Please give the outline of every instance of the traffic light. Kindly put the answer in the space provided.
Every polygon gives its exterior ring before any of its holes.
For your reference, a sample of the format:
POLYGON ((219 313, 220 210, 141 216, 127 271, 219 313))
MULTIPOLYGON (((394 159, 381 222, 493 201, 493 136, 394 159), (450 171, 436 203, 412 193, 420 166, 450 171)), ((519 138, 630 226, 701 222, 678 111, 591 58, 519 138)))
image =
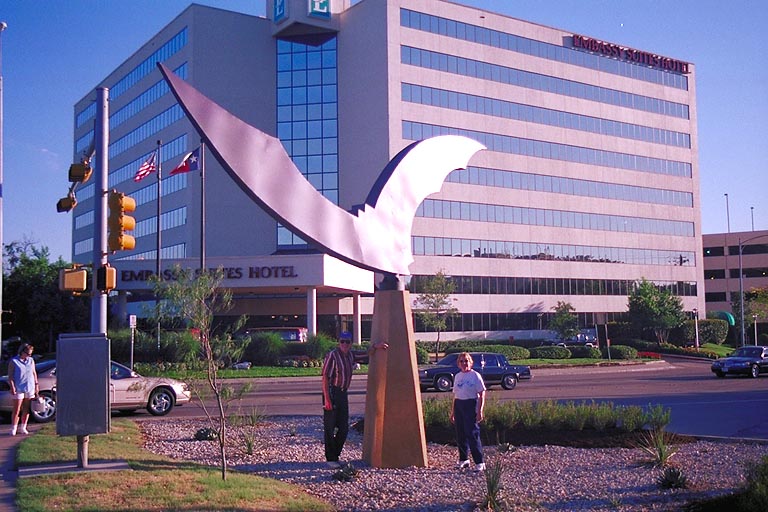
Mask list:
POLYGON ((125 214, 135 211, 136 203, 134 199, 124 194, 113 189, 109 193, 108 203, 109 209, 109 215, 108 222, 109 230, 108 245, 109 251, 114 252, 121 250, 131 250, 135 248, 135 238, 124 232, 135 229, 136 223, 135 218, 125 214))
POLYGON ((92 169, 87 160, 86 161, 79 163, 71 165, 69 169, 69 181, 72 183, 78 182, 80 183, 84 183, 88 181, 92 174, 92 169))
POLYGON ((97 288, 103 292, 108 292, 116 288, 116 268, 107 265, 97 269, 97 288))
POLYGON ((68 212, 72 210, 77 204, 77 200, 73 192, 68 195, 68 196, 61 199, 57 202, 56 208, 58 213, 68 212))
POLYGON ((59 287, 60 291, 73 292, 82 292, 86 290, 87 284, 87 272, 85 269, 77 268, 72 268, 68 269, 61 269, 59 273, 59 287))

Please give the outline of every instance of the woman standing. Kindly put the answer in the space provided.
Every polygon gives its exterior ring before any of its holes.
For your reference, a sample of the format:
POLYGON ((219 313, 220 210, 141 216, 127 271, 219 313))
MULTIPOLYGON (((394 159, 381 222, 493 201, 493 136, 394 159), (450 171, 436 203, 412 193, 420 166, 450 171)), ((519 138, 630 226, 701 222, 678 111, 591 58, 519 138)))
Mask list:
POLYGON ((457 362, 461 371, 454 377, 453 389, 454 397, 452 404, 450 420, 455 424, 459 454, 458 468, 463 469, 470 465, 468 455, 470 451, 475 464, 475 471, 485 471, 485 466, 481 442, 479 422, 483 420, 486 387, 480 374, 472 369, 473 360, 469 353, 464 352, 458 355, 457 362))
POLYGON ((18 354, 9 361, 8 376, 13 405, 10 434, 15 437, 20 416, 21 416, 21 427, 19 431, 23 434, 28 434, 27 426, 29 415, 31 399, 38 394, 38 381, 34 361, 32 357, 33 347, 29 344, 25 343, 20 346, 18 354))

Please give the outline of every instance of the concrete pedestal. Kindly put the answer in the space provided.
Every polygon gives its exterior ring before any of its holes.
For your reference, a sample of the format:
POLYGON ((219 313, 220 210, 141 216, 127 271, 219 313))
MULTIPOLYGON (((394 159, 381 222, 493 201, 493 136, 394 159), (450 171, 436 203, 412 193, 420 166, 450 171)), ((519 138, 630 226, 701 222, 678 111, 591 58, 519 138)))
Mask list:
POLYGON ((377 350, 371 355, 368 375, 363 444, 363 460, 374 467, 387 468, 424 467, 428 465, 420 389, 419 387, 409 292, 401 290, 376 291, 371 338, 371 343, 386 342, 390 347, 386 350, 377 350))

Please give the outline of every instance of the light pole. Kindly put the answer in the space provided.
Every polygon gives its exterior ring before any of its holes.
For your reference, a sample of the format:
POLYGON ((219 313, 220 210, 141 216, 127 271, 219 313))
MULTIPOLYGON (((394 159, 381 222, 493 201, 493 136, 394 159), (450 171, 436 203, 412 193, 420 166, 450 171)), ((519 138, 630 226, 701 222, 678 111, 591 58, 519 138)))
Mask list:
POLYGON ((752 318, 753 316, 754 334, 754 343, 756 347, 758 344, 758 336, 757 319, 757 315, 753 313, 752 318))
MULTIPOLYGON (((742 261, 743 247, 745 243, 756 239, 768 236, 768 235, 757 235, 759 236, 752 237, 742 241, 739 236, 738 251, 739 275, 739 286, 740 308, 740 329, 741 345, 745 346, 745 329, 744 306, 743 268, 742 261)), ((754 344, 757 344, 756 339, 754 344)))
POLYGON ((699 338, 698 317, 698 310, 699 309, 695 308, 693 310, 695 326, 695 346, 698 353, 700 345, 699 338))
POLYGON ((723 195, 725 196, 726 204, 727 225, 727 232, 730 233, 730 222, 729 201, 729 197, 727 192, 723 195))
POLYGON ((3 311, 2 290, 2 271, 3 263, 2 259, 3 247, 3 232, 2 228, 3 222, 3 196, 2 192, 3 182, 3 88, 2 65, 2 33, 7 27, 7 23, 3 21, 0 24, 0 340, 2 340, 2 315, 3 311))

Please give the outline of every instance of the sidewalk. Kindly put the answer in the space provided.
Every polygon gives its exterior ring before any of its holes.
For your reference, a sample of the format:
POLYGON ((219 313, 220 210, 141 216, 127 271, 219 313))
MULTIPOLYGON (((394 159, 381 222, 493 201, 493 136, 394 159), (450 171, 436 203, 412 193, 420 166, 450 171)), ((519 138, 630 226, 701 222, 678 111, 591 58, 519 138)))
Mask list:
MULTIPOLYGON (((9 431, 10 425, 3 422, 0 426, 0 458, 2 478, 0 482, 0 512, 16 512, 17 510, 15 503, 16 483, 18 477, 18 473, 16 465, 16 455, 18 446, 27 436, 22 435, 10 436, 9 431)), ((31 422, 28 426, 31 436, 40 426, 31 422)))

